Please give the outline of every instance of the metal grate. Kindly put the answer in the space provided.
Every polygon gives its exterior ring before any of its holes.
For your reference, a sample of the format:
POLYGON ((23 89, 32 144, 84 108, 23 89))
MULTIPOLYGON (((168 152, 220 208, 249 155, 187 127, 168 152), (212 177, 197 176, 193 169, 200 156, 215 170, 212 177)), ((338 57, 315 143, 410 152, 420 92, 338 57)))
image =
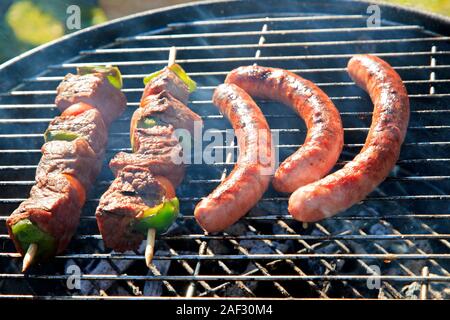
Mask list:
MULTIPOLYGON (((0 298, 86 299, 180 297, 215 297, 406 298, 450 298, 450 108, 450 37, 431 32, 414 19, 412 24, 394 22, 404 18, 398 9, 385 8, 390 20, 383 20, 380 27, 366 27, 365 3, 358 3, 346 12, 349 5, 338 2, 298 3, 288 10, 290 1, 278 1, 280 8, 263 7, 255 1, 233 2, 224 1, 149 13, 118 21, 120 28, 137 34, 111 34, 104 31, 102 47, 86 48, 80 40, 61 56, 66 60, 59 63, 57 55, 40 62, 40 73, 30 77, 19 74, 13 89, 0 92, 0 298), (206 234, 197 225, 192 215, 195 204, 213 189, 233 166, 237 148, 234 141, 226 141, 214 151, 224 153, 226 161, 209 165, 190 165, 184 184, 179 187, 182 215, 168 234, 157 239, 154 266, 149 273, 140 252, 112 253, 104 249, 93 214, 99 198, 111 181, 112 175, 107 167, 107 160, 118 151, 129 151, 128 139, 129 121, 143 90, 141 77, 166 64, 170 46, 177 46, 177 60, 200 85, 189 106, 204 118, 205 126, 223 132, 230 127, 210 101, 213 89, 224 80, 226 73, 235 67, 255 63, 292 70, 317 83, 332 99, 340 111, 345 128, 345 147, 336 169, 353 158, 364 142, 371 119, 372 105, 369 98, 352 83, 345 70, 346 61, 355 53, 368 52, 384 58, 397 70, 405 81, 411 101, 411 122, 398 164, 384 183, 365 200, 340 215, 318 223, 303 225, 295 221, 287 214, 287 198, 269 189, 257 206, 242 220, 223 234, 206 234), (45 128, 58 113, 53 104, 56 86, 65 74, 81 64, 118 64, 124 76, 124 88, 130 107, 111 129, 107 159, 100 177, 85 207, 78 232, 66 253, 24 275, 20 273, 20 259, 7 235, 4 220, 28 194, 33 182, 45 128), (81 289, 68 289, 67 282, 74 275, 67 273, 67 267, 75 265, 81 269, 81 289), (164 14, 163 25, 148 27, 158 14, 164 14), (376 283, 378 278, 380 285, 370 289, 367 282, 376 283), (181 17, 191 17, 192 22, 180 22, 181 17), (177 15, 180 10, 191 14, 177 15)), ((258 101, 273 131, 279 134, 278 149, 282 160, 297 149, 305 137, 305 127, 301 120, 286 107, 267 101, 258 101)), ((102 30, 95 28, 80 36, 86 37, 102 30)), ((21 60, 14 64, 34 68, 21 60)))

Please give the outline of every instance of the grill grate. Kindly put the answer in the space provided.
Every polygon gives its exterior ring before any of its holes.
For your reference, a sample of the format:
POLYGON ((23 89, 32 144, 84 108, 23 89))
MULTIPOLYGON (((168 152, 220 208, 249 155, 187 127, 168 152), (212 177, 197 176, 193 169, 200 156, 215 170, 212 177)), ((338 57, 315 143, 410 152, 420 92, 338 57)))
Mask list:
MULTIPOLYGON (((186 8, 195 12, 194 22, 167 21, 154 29, 140 25, 138 34, 116 35, 99 47, 72 47, 65 61, 49 65, 50 59, 41 64, 41 73, 20 79, 13 89, 0 93, 0 222, 0 298, 83 299, 181 297, 229 297, 398 298, 448 298, 450 289, 450 166, 450 108, 450 37, 430 32, 421 23, 400 24, 392 17, 377 28, 366 28, 365 7, 358 7, 359 12, 330 13, 321 6, 299 3, 296 8, 267 15, 270 7, 260 8, 249 0, 222 14, 217 13, 217 6, 227 6, 228 2, 186 8), (223 81, 227 71, 239 66, 252 63, 288 69, 316 82, 333 100, 341 113, 345 129, 345 147, 336 169, 353 158, 362 145, 367 134, 373 108, 369 98, 351 82, 345 71, 346 62, 353 54, 363 52, 376 53, 393 65, 405 81, 411 101, 411 122, 399 162, 389 178, 366 199, 343 214, 318 223, 303 226, 287 215, 287 199, 270 188, 258 205, 248 216, 224 233, 211 235, 203 232, 196 224, 192 214, 195 204, 218 184, 235 163, 237 147, 233 140, 213 149, 226 159, 211 165, 190 165, 184 184, 179 187, 182 216, 168 234, 157 239, 153 268, 148 272, 142 255, 136 252, 112 253, 104 249, 93 214, 99 197, 113 179, 106 160, 100 177, 85 207, 78 232, 66 253, 24 275, 20 273, 20 257, 15 251, 4 226, 5 217, 26 197, 32 185, 45 129, 52 118, 58 114, 53 103, 56 86, 65 74, 80 65, 109 63, 120 66, 124 79, 124 88, 130 107, 111 129, 107 160, 118 151, 129 151, 128 138, 129 121, 142 93, 142 76, 166 64, 170 46, 177 46, 178 61, 200 85, 189 106, 203 118, 206 128, 222 133, 230 127, 210 101, 213 89, 223 81), (65 272, 69 265, 77 265, 81 270, 82 290, 70 290, 65 283, 72 275, 65 272), (366 282, 375 280, 376 270, 381 270, 380 289, 369 289, 366 282), (240 14, 251 13, 256 15, 237 17, 235 11, 240 14)), ((282 160, 298 148, 305 135, 305 127, 301 120, 287 108, 268 101, 258 101, 273 131, 279 135, 278 151, 282 160)))

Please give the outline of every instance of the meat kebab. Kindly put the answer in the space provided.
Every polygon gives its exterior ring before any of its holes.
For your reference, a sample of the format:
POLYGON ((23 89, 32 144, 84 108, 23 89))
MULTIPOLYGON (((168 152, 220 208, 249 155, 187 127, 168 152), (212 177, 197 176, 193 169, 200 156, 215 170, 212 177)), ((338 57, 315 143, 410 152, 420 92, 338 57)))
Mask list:
POLYGON ((18 252, 24 256, 23 272, 33 263, 51 257, 64 251, 76 230, 78 225, 82 208, 86 200, 86 195, 100 171, 106 146, 109 126, 111 122, 121 115, 126 106, 126 99, 121 91, 122 83, 120 71, 115 67, 87 67, 78 69, 77 74, 67 74, 57 89, 56 106, 63 113, 51 121, 44 135, 45 143, 42 147, 42 156, 36 171, 36 183, 31 189, 30 195, 11 215, 6 222, 9 234, 18 252))
POLYGON ((401 146, 405 138, 410 115, 408 94, 400 77, 388 63, 373 55, 356 55, 349 60, 347 69, 356 84, 368 92, 374 105, 372 123, 365 143, 359 154, 341 169, 314 183, 301 187, 290 196, 288 210, 295 219, 306 222, 312 222, 330 217, 348 208, 362 200, 384 180, 395 165, 400 153, 401 146))
POLYGON ((117 251, 135 250, 147 235, 148 244, 145 255, 147 265, 151 264, 155 235, 166 232, 179 213, 179 202, 174 190, 182 181, 185 171, 185 166, 182 162, 176 161, 183 153, 183 146, 176 134, 176 130, 183 129, 194 135, 194 124, 203 125, 200 116, 190 110, 186 105, 190 93, 195 90, 196 85, 179 65, 174 63, 176 49, 172 48, 168 67, 154 73, 144 79, 145 88, 141 99, 140 106, 133 114, 130 127, 130 136, 132 153, 119 152, 110 162, 110 166, 116 177, 110 187, 102 196, 96 211, 97 222, 106 246, 117 251))

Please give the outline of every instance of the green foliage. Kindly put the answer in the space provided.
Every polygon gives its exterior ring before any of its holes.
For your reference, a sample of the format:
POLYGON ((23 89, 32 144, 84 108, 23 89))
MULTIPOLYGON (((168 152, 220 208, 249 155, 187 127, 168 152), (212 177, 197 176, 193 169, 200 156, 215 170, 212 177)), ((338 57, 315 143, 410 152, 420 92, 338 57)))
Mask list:
POLYGON ((69 0, 60 1, 52 0, 15 0, 4 13, 0 13, 0 63, 16 56, 36 46, 58 38, 66 34, 78 30, 68 30, 66 26, 66 20, 68 16, 66 12, 68 6, 75 4, 79 6, 81 10, 81 29, 89 26, 107 21, 107 18, 104 12, 97 4, 97 0, 79 0, 75 1, 69 0))
MULTIPOLYGON (((0 12, 0 63, 16 56, 19 54, 36 46, 60 37, 65 34, 72 32, 77 30, 67 30, 66 23, 67 15, 66 11, 68 6, 75 4, 79 6, 81 10, 81 27, 84 28, 89 26, 107 21, 107 18, 103 10, 98 5, 99 0, 15 0, 5 12, 0 12)), ((388 3, 398 4, 423 10, 430 11, 450 16, 450 0, 381 0, 388 3)))
POLYGON ((60 37, 65 34, 63 24, 59 21, 51 14, 43 10, 33 2, 26 0, 14 2, 5 15, 6 23, 10 26, 18 40, 33 45, 38 45, 60 37))
POLYGON ((402 5, 407 7, 411 7, 422 10, 427 11, 438 13, 444 15, 450 16, 450 0, 383 0, 385 2, 402 5))

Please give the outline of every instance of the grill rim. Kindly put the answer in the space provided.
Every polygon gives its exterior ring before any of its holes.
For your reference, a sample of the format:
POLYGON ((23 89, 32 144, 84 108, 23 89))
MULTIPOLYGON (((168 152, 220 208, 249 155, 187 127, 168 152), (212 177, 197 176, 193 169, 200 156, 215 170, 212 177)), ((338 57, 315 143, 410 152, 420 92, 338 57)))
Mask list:
MULTIPOLYGON (((205 20, 205 17, 194 17, 203 5, 208 9, 200 11, 214 13, 215 7, 228 3, 255 4, 252 8, 257 8, 253 14, 261 14, 257 0, 207 0, 193 2, 149 10, 112 20, 105 23, 89 27, 64 36, 60 38, 32 49, 13 58, 0 65, 0 82, 4 85, 5 93, 13 89, 24 79, 39 75, 43 65, 47 65, 46 57, 50 56, 54 59, 54 63, 71 62, 67 59, 73 56, 73 48, 83 44, 83 48, 79 48, 78 52, 91 49, 93 47, 100 48, 110 43, 112 39, 125 37, 129 34, 138 34, 149 30, 158 31, 165 29, 168 25, 179 21, 170 21, 180 16, 185 18, 186 22, 192 21, 205 20), (122 23, 130 24, 134 20, 134 28, 122 28, 122 23), (197 10, 188 10, 193 7, 197 10), (181 13, 187 10, 186 14, 181 13)), ((317 4, 323 4, 339 8, 339 3, 347 4, 345 14, 368 14, 364 9, 361 13, 360 7, 366 7, 371 4, 380 6, 382 13, 382 19, 403 23, 413 24, 417 22, 426 29, 444 36, 450 35, 450 18, 440 15, 398 5, 361 0, 330 0, 317 2, 317 4)), ((228 18, 248 15, 240 13, 228 15, 226 11, 221 14, 228 18)), ((284 6, 276 9, 271 14, 286 12, 284 6)), ((280 4, 273 0, 264 3, 266 7, 270 7, 272 3, 280 4)), ((292 0, 287 0, 285 4, 292 3, 292 0)), ((304 4, 310 2, 302 0, 304 4)))
MULTIPOLYGON (((426 277, 422 277, 423 282, 424 281, 423 283, 426 283, 428 278, 426 277)), ((234 15, 233 17, 230 16, 230 18, 243 17, 244 16, 238 16, 234 15)), ((394 21, 398 20, 396 19, 390 19, 388 20, 394 21)), ((219 1, 222 2, 230 2, 230 1, 219 1)), ((338 1, 341 2, 349 2, 347 1, 338 1)), ((218 1, 214 1, 214 3, 216 2, 218 1)), ((232 1, 231 2, 235 2, 236 1, 232 1)), ((250 1, 246 1, 244 2, 248 2, 250 1)), ((417 276, 415 277, 419 277, 421 276, 417 276)), ((445 280, 447 281, 447 277, 445 280)), ((199 296, 194 297, 196 298, 199 296)), ((325 14, 327 13, 325 12, 324 12, 325 14)), ((422 281, 420 281, 421 282, 422 284, 422 281)), ((361 2, 360 0, 359 2, 361 2)), ((202 1, 201 3, 203 3, 202 1)), ((263 12, 262 14, 264 14, 263 12)), ((211 292, 213 292, 212 290, 211 292)), ((196 283, 197 285, 197 282, 196 283)), ((128 297, 127 298, 128 300, 128 297)))

